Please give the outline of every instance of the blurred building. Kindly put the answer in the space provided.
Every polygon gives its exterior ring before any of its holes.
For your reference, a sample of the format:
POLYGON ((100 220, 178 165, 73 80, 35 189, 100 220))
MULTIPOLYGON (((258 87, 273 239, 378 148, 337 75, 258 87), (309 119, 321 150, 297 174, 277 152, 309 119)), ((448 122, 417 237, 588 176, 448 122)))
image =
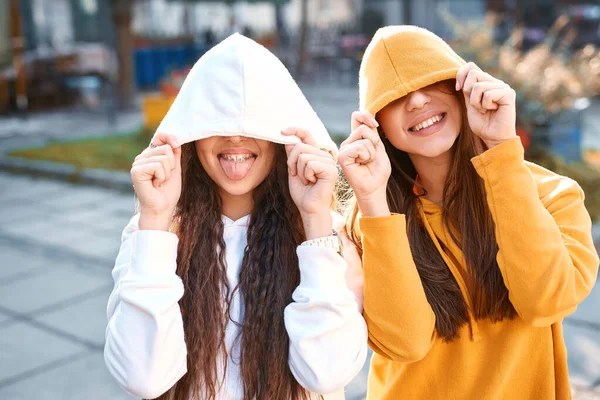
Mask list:
POLYGON ((0 111, 44 109, 80 103, 91 105, 99 103, 100 91, 117 77, 117 60, 114 50, 114 31, 108 1, 101 0, 1 0, 0 5, 0 111))
POLYGON ((442 22, 437 11, 443 8, 455 15, 459 15, 468 18, 483 16, 486 12, 487 0, 377 0, 364 0, 363 7, 372 9, 380 12, 383 17, 383 25, 409 24, 421 26, 443 36, 448 33, 447 29, 442 22))
MULTIPOLYGON (((156 37, 176 37, 184 35, 198 35, 210 29, 219 37, 226 35, 230 29, 230 18, 233 13, 237 25, 241 27, 247 26, 249 30, 259 36, 271 33, 276 29, 275 7, 268 1, 247 3, 242 1, 236 2, 231 6, 221 2, 179 2, 171 0, 149 0, 136 2, 134 11, 133 30, 137 35, 156 37)), ((309 12, 308 19, 311 26, 320 27, 334 27, 351 23, 356 19, 360 6, 361 0, 309 0, 309 12)), ((300 25, 302 0, 291 0, 282 7, 287 28, 291 31, 296 31, 300 25)))

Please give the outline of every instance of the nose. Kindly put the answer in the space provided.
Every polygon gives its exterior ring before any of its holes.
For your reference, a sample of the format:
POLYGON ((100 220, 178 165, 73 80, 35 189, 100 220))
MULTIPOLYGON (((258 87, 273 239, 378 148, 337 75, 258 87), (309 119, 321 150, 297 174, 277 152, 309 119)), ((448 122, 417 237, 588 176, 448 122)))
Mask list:
POLYGON ((245 138, 242 136, 236 135, 238 136, 231 136, 226 138, 226 140, 230 141, 233 144, 238 144, 242 142, 245 138))
POLYGON ((406 105, 406 109, 410 112, 414 110, 421 109, 431 102, 431 98, 426 92, 421 90, 417 90, 417 91, 410 93, 407 98, 406 105))

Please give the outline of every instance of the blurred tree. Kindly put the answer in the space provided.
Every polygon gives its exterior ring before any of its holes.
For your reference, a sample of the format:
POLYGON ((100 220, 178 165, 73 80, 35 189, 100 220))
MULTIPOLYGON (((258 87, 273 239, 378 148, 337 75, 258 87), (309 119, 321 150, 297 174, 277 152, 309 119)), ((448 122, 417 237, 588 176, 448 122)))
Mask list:
POLYGON ((133 46, 134 38, 131 29, 131 25, 134 0, 111 0, 112 17, 116 32, 116 47, 119 63, 119 75, 117 87, 119 98, 119 104, 120 108, 128 108, 133 106, 134 102, 134 75, 133 46))
POLYGON ((25 111, 28 107, 27 89, 26 82, 25 66, 23 57, 26 47, 26 40, 23 33, 22 24, 21 8, 23 4, 19 4, 19 0, 10 0, 9 6, 10 30, 10 34, 12 45, 12 54, 13 66, 16 74, 15 83, 15 91, 17 107, 21 111, 25 111))
POLYGON ((304 71, 304 67, 306 63, 307 55, 306 46, 307 48, 308 22, 308 0, 301 0, 301 14, 300 31, 298 47, 298 59, 296 71, 296 75, 298 79, 302 78, 304 71))

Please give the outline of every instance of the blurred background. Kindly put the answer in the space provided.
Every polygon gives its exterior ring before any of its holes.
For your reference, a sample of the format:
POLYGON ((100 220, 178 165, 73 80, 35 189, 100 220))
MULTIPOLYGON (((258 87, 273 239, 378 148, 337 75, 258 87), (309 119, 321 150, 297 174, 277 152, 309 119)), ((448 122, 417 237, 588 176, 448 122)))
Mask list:
MULTIPOLYGON (((357 73, 364 50, 377 27, 393 24, 414 24, 430 29, 446 39, 465 59, 474 61, 485 70, 510 84, 518 93, 518 132, 527 150, 527 158, 579 182, 586 192, 586 205, 595 221, 594 238, 600 247, 600 7, 597 0, 253 0, 0 0, 0 399, 129 399, 110 377, 104 365, 102 353, 106 321, 105 307, 112 285, 110 273, 119 245, 121 230, 133 213, 133 198, 128 170, 134 157, 145 148, 196 59, 232 32, 241 32, 271 49, 287 66, 337 142, 349 134, 351 112, 358 107, 357 73)), ((600 289, 598 284, 588 299, 564 323, 575 399, 600 399, 600 289)), ((367 366, 347 388, 347 400, 365 398, 367 366)))

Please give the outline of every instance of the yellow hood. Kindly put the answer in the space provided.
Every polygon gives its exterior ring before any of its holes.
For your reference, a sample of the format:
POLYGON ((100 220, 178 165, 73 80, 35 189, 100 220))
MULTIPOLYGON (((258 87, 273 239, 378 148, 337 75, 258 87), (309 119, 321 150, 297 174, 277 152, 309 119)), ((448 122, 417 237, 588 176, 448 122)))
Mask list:
POLYGON ((403 25, 380 28, 376 33, 366 50, 361 63, 359 78, 360 100, 360 109, 369 111, 374 115, 388 104, 412 92, 441 81, 455 78, 458 71, 466 62, 452 50, 448 44, 435 34, 425 29, 414 26, 403 25))

